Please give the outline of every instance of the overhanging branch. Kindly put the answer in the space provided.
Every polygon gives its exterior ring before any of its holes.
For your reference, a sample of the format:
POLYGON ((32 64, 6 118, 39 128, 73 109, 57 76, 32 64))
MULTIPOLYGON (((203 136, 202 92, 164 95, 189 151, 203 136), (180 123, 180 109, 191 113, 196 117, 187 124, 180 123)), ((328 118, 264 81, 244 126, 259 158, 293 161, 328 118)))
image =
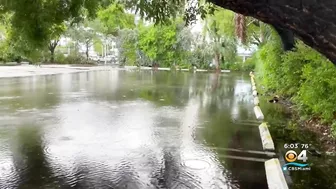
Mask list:
POLYGON ((324 55, 336 65, 336 1, 330 0, 319 1, 319 3, 313 0, 258 0, 260 1, 252 0, 208 0, 211 2, 220 7, 231 10, 237 13, 252 17, 276 27, 293 32, 296 36, 304 42, 324 55))

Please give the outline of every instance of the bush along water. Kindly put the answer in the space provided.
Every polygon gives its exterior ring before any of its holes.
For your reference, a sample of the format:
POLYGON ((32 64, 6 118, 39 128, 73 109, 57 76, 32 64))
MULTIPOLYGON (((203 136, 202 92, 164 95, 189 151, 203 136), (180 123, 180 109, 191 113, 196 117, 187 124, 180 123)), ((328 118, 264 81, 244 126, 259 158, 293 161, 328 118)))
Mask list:
POLYGON ((275 39, 267 43, 256 52, 253 57, 256 63, 255 69, 260 88, 263 93, 273 94, 277 94, 287 99, 295 104, 294 108, 304 119, 303 123, 322 136, 329 136, 329 144, 334 143, 336 137, 336 67, 326 58, 316 51, 299 41, 296 44, 296 48, 291 51, 284 52, 281 47, 279 39, 275 39), (309 126, 309 123, 314 123, 309 126))

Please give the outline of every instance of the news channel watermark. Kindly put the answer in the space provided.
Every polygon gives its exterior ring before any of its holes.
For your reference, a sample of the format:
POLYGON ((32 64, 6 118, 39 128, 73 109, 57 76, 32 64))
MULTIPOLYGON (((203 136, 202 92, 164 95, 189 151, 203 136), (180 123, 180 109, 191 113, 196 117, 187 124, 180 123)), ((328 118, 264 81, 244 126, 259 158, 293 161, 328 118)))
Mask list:
POLYGON ((286 152, 284 155, 286 162, 286 164, 282 166, 283 171, 310 171, 311 169, 310 165, 308 161, 307 151, 310 146, 311 148, 311 144, 303 144, 295 143, 293 144, 285 144, 284 147, 287 151, 286 152))

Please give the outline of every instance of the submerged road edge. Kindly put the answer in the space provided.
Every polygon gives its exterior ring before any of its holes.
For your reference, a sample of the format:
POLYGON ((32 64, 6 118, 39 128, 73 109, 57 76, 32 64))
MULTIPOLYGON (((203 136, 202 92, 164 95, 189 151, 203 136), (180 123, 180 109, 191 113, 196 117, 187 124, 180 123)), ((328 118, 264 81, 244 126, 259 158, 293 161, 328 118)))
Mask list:
POLYGON ((271 189, 289 189, 283 173, 281 167, 279 159, 275 158, 274 158, 265 162, 265 168, 267 180, 268 188, 271 189))
MULTIPOLYGON (((265 169, 267 184, 269 189, 289 189, 283 172, 281 166, 280 162, 278 158, 272 158, 272 159, 265 161, 265 169)), ((259 131, 262 143, 263 149, 266 151, 274 151, 275 149, 274 143, 268 128, 267 122, 263 122, 259 127, 259 131)), ((259 101, 258 94, 255 81, 254 78, 255 77, 253 73, 252 72, 249 74, 251 78, 252 92, 254 99, 254 112, 258 120, 264 120, 264 116, 261 109, 259 105, 259 101)))

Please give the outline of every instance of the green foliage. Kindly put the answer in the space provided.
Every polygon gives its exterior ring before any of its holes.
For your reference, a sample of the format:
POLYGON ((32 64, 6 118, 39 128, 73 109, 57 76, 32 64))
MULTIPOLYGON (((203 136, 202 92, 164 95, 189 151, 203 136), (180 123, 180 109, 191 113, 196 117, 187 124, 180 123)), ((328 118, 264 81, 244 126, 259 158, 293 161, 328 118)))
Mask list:
POLYGON ((253 54, 252 57, 247 58, 245 62, 243 63, 242 64, 242 70, 246 71, 250 71, 255 69, 255 65, 257 61, 257 59, 256 54, 253 54))
POLYGON ((203 19, 208 12, 210 14, 214 12, 214 6, 206 1, 202 1, 195 3, 191 1, 177 0, 172 1, 160 0, 151 1, 141 0, 123 0, 119 1, 111 0, 74 0, 70 1, 50 0, 13 0, 9 1, 0 1, 1 14, 13 13, 13 17, 9 20, 15 33, 31 43, 34 48, 42 48, 52 37, 52 28, 66 22, 71 26, 75 23, 79 23, 86 19, 94 18, 98 15, 104 23, 109 34, 115 34, 118 29, 134 27, 134 17, 124 11, 124 6, 130 10, 134 10, 141 15, 141 17, 156 23, 172 23, 171 19, 182 15, 186 23, 191 23, 196 20, 196 15, 200 15, 203 19))
POLYGON ((60 53, 56 53, 55 56, 55 62, 61 64, 65 64, 66 62, 66 56, 65 58, 64 54, 60 53))
POLYGON ((63 64, 95 64, 95 63, 89 60, 88 60, 84 57, 79 54, 73 53, 67 56, 63 56, 65 55, 61 53, 56 53, 55 55, 55 59, 56 63, 63 64))
POLYGON ((83 57, 79 55, 75 54, 72 54, 68 55, 68 56, 64 58, 64 62, 60 62, 60 63, 69 64, 76 64, 85 63, 86 59, 83 57))
MULTIPOLYGON (((324 57, 310 49, 311 55, 308 55, 307 58, 310 62, 303 67, 301 75, 301 81, 303 81, 300 87, 297 95, 295 99, 298 104, 302 106, 301 108, 314 114, 322 117, 326 121, 330 121, 335 119, 336 111, 336 78, 335 73, 336 69, 335 66, 324 57)), ((307 49, 301 50, 303 51, 307 49)))
POLYGON ((320 65, 324 65, 325 59, 322 59, 321 55, 315 52, 310 48, 305 45, 301 42, 300 42, 296 44, 296 49, 292 51, 286 53, 282 55, 282 61, 281 72, 286 74, 282 78, 283 83, 282 86, 282 94, 289 96, 292 96, 296 94, 298 88, 302 85, 304 78, 302 78, 303 71, 303 67, 308 64, 314 65, 315 64, 320 65))
POLYGON ((259 80, 259 83, 265 87, 267 92, 272 92, 292 98, 300 111, 306 115, 317 116, 330 123, 335 120, 336 110, 336 77, 335 73, 336 69, 329 60, 317 52, 301 42, 296 43, 296 47, 293 51, 283 52, 281 49, 279 41, 273 40, 264 45, 257 53, 257 65, 256 69, 259 80))
POLYGON ((256 57, 254 56, 251 57, 246 59, 246 60, 244 63, 242 57, 239 57, 237 56, 234 62, 227 62, 223 63, 221 67, 222 69, 226 69, 236 71, 249 71, 254 70, 255 66, 255 61, 256 57))
MULTIPOLYGON (((206 25, 214 27, 216 27, 216 31, 219 35, 228 37, 229 38, 234 38, 235 36, 235 31, 234 26, 235 28, 234 21, 234 12, 217 7, 217 8, 213 15, 208 15, 206 18, 206 25)), ((205 33, 208 31, 204 30, 203 32, 205 33)))
POLYGON ((223 9, 217 9, 213 15, 207 17, 203 30, 203 34, 209 37, 211 41, 210 44, 213 53, 213 57, 215 61, 215 65, 216 69, 222 67, 228 67, 228 65, 235 63, 237 54, 237 41, 234 35, 234 21, 233 23, 234 13, 223 9), (220 63, 223 61, 224 65, 220 63))
POLYGON ((334 137, 335 139, 336 135, 336 122, 335 120, 331 126, 332 134, 334 137))
POLYGON ((212 61, 213 55, 211 47, 207 42, 202 39, 196 38, 195 41, 200 41, 200 42, 195 44, 195 47, 193 51, 191 52, 190 59, 191 64, 196 66, 197 68, 202 69, 209 69, 210 64, 212 61))
POLYGON ((171 1, 163 0, 148 1, 146 0, 121 0, 125 4, 127 8, 130 8, 134 10, 143 18, 147 20, 153 21, 157 24, 167 23, 169 24, 173 21, 170 19, 174 18, 179 17, 183 15, 183 18, 187 24, 193 23, 197 18, 195 17, 199 14, 203 20, 207 14, 213 14, 215 10, 215 6, 207 1, 198 1, 196 4, 194 1, 176 0, 171 1))
POLYGON ((281 69, 282 69, 282 65, 281 54, 283 54, 283 52, 280 44, 279 39, 276 39, 271 41, 260 48, 256 55, 258 60, 256 71, 257 71, 257 76, 259 79, 261 84, 269 91, 278 91, 280 90, 283 83, 283 79, 281 69))
MULTIPOLYGON (((123 29, 118 31, 117 43, 117 47, 119 50, 119 59, 126 61, 122 64, 132 65, 136 65, 137 57, 137 52, 138 34, 139 36, 138 30, 134 29, 123 29)), ((145 57, 141 57, 143 61, 145 58, 145 57)))
POLYGON ((176 26, 173 25, 169 26, 157 26, 151 25, 153 26, 146 27, 142 27, 140 28, 139 39, 139 47, 152 61, 156 61, 160 63, 161 65, 165 66, 170 67, 171 65, 174 61, 174 45, 176 41, 176 26))
POLYGON ((42 47, 51 39, 54 32, 53 28, 67 21, 74 23, 82 20, 85 16, 90 17, 96 16, 95 15, 101 2, 102 1, 90 0, 81 0, 69 1, 49 0, 48 1, 42 0, 28 0, 24 1, 18 0, 13 0, 9 1, 1 1, 0 4, 2 8, 2 13, 14 13, 10 20, 14 33, 19 36, 28 41, 36 48, 42 47))
POLYGON ((108 34, 116 35, 118 34, 118 30, 126 28, 131 29, 135 27, 135 19, 133 14, 126 13, 125 8, 120 4, 114 3, 109 6, 105 9, 102 10, 98 12, 98 17, 104 26, 104 30, 103 33, 108 34))
POLYGON ((94 51, 98 54, 98 55, 103 56, 102 52, 103 48, 103 44, 101 40, 97 38, 95 38, 93 42, 94 51))
MULTIPOLYGON (((139 26, 139 35, 138 48, 152 61, 160 64, 160 66, 168 67, 172 67, 174 65, 178 65, 185 61, 188 57, 187 52, 190 48, 190 43, 189 45, 184 41, 189 40, 184 36, 179 35, 183 30, 179 27, 180 21, 176 21, 169 25, 161 25, 139 26)), ((191 35, 190 33, 187 34, 191 35)))

